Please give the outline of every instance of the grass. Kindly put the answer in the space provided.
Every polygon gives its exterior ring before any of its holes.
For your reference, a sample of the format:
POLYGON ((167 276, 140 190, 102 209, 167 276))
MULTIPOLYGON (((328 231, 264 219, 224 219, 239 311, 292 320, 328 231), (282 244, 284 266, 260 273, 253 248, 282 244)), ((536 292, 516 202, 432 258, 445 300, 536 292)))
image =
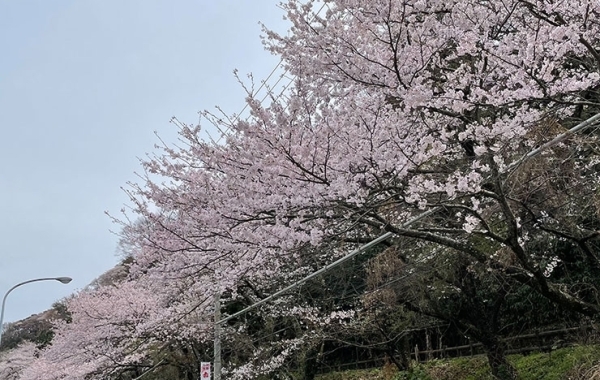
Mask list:
MULTIPOLYGON (((529 355, 512 355, 508 358, 519 374, 519 380, 600 380, 600 345, 586 345, 559 349, 548 353, 533 353, 529 355)), ((437 360, 423 364, 414 365, 410 371, 397 372, 388 367, 381 369, 345 371, 318 376, 316 380, 493 380, 485 357, 478 356, 471 358, 461 358, 445 360, 437 360)))

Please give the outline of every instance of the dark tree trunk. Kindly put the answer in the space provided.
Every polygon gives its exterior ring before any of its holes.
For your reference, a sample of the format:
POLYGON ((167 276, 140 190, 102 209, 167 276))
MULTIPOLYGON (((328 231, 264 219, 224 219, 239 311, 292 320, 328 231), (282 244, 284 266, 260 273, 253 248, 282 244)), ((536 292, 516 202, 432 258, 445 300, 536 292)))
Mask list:
POLYGON ((486 353, 491 371, 495 379, 502 380, 513 380, 517 379, 517 372, 513 366, 506 359, 504 344, 499 341, 494 339, 493 341, 484 343, 486 353))
POLYGON ((318 367, 318 363, 317 359, 319 352, 316 348, 312 348, 308 350, 305 356, 304 363, 304 375, 303 380, 314 380, 316 376, 318 367))
POLYGON ((409 366, 409 359, 408 361, 405 353, 403 349, 399 354, 399 358, 396 357, 396 351, 394 347, 389 347, 386 353, 388 356, 388 360, 400 371, 406 370, 409 366))

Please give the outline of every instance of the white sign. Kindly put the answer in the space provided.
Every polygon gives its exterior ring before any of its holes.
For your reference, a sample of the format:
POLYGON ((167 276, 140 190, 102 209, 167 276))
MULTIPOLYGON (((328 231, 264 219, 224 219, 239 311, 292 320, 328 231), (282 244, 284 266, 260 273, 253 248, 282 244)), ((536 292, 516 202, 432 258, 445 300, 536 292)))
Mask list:
POLYGON ((211 363, 209 362, 201 362, 201 368, 200 375, 200 379, 205 380, 210 380, 211 376, 211 363))

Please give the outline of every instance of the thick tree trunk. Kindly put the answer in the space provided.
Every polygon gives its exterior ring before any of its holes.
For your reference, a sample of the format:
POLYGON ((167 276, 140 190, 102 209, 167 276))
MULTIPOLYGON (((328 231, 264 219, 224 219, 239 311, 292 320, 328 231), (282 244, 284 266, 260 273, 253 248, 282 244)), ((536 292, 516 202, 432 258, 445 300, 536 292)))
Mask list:
POLYGON ((316 376, 317 372, 318 364, 317 359, 319 351, 315 348, 310 348, 306 354, 304 360, 304 375, 303 380, 314 380, 316 376))
POLYGON ((407 369, 408 367, 408 360, 407 362, 405 353, 400 351, 398 359, 396 356, 396 349, 393 347, 389 347, 386 351, 387 356, 386 360, 386 364, 388 361, 395 366, 397 370, 402 371, 407 369))
POLYGON ((484 346, 492 374, 496 380, 513 380, 517 379, 517 372, 513 366, 506 359, 504 344, 496 340, 483 345, 484 346))

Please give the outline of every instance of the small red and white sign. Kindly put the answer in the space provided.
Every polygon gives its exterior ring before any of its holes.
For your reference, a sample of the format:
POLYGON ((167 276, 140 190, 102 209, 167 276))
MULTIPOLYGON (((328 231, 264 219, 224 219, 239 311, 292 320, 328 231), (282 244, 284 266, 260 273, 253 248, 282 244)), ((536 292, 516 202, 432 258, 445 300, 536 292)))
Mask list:
POLYGON ((201 362, 201 368, 200 375, 200 379, 205 380, 210 380, 211 376, 211 363, 209 362, 201 362))

